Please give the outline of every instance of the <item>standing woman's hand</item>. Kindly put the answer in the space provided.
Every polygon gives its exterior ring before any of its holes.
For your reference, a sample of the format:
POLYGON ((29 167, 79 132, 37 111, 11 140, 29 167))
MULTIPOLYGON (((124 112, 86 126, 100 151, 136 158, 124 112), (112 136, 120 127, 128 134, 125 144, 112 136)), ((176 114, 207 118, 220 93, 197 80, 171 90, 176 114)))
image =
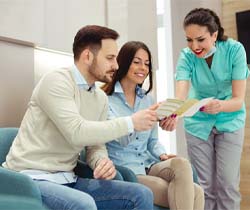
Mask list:
POLYGON ((212 100, 207 104, 201 108, 200 107, 200 111, 205 112, 211 114, 216 114, 222 111, 222 105, 221 100, 215 99, 212 100))

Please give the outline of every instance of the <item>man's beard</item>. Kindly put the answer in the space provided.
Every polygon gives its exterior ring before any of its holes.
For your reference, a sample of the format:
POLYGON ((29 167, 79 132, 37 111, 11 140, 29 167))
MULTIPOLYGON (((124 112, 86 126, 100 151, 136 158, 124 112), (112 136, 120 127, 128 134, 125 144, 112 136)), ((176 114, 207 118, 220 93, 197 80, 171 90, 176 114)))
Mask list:
POLYGON ((93 62, 90 66, 89 69, 90 75, 91 73, 94 78, 95 76, 96 81, 107 83, 111 82, 113 78, 113 74, 114 74, 115 70, 111 69, 106 72, 104 73, 106 74, 99 73, 97 73, 101 71, 98 71, 98 67, 96 58, 94 58, 93 62), (113 73, 112 75, 109 74, 113 73))

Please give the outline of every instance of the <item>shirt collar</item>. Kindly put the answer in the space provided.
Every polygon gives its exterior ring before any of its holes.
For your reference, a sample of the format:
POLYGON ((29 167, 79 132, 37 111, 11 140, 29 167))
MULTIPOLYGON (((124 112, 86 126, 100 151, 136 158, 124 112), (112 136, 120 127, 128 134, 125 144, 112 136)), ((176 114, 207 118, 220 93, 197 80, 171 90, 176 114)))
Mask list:
POLYGON ((80 89, 84 89, 88 91, 96 90, 95 89, 96 87, 94 83, 92 86, 89 86, 83 75, 82 75, 76 66, 74 64, 73 69, 73 75, 76 83, 80 89))
MULTIPOLYGON (((137 85, 136 88, 136 95, 141 98, 143 98, 145 95, 146 91, 137 85)), ((119 81, 117 81, 114 88, 114 93, 120 93, 124 94, 124 92, 121 85, 119 81)))

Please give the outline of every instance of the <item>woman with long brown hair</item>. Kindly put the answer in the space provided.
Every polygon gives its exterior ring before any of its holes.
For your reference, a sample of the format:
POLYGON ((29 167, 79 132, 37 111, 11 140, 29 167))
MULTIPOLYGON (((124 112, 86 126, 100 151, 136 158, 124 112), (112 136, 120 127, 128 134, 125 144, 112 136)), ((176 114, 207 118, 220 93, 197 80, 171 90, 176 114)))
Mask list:
MULTIPOLYGON (((157 126, 154 129, 143 132, 135 132, 123 137, 114 140, 106 144, 110 159, 117 165, 125 166, 131 169, 137 176, 139 182, 151 188, 154 194, 154 204, 161 206, 181 210, 185 209, 190 210, 196 209, 202 210, 204 207, 204 197, 202 188, 198 185, 193 183, 191 166, 188 160, 174 155, 167 155, 163 146, 159 143, 157 135, 157 126)), ((152 61, 151 54, 148 48, 143 42, 131 41, 123 45, 118 55, 117 60, 119 67, 111 83, 107 84, 103 87, 109 98, 110 118, 130 115, 135 112, 149 107, 154 103, 153 99, 148 93, 152 90, 153 84, 152 61), (149 79, 149 88, 146 90, 142 89, 142 85, 148 75, 149 79)), ((173 130, 175 123, 174 117, 168 125, 167 130, 173 130)))

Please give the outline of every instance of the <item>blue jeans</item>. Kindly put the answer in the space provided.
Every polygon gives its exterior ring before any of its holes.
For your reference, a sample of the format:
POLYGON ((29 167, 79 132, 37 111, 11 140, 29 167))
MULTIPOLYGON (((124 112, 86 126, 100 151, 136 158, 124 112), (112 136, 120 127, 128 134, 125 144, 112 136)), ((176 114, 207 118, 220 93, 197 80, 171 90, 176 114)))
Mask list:
POLYGON ((95 209, 104 210, 124 210, 126 209, 149 210, 153 209, 153 195, 150 189, 140 184, 136 183, 130 183, 121 181, 111 180, 104 180, 88 179, 78 178, 76 183, 66 184, 68 185, 62 185, 54 183, 47 181, 36 181, 40 189, 42 197, 43 202, 47 208, 55 210, 97 210, 95 209))

